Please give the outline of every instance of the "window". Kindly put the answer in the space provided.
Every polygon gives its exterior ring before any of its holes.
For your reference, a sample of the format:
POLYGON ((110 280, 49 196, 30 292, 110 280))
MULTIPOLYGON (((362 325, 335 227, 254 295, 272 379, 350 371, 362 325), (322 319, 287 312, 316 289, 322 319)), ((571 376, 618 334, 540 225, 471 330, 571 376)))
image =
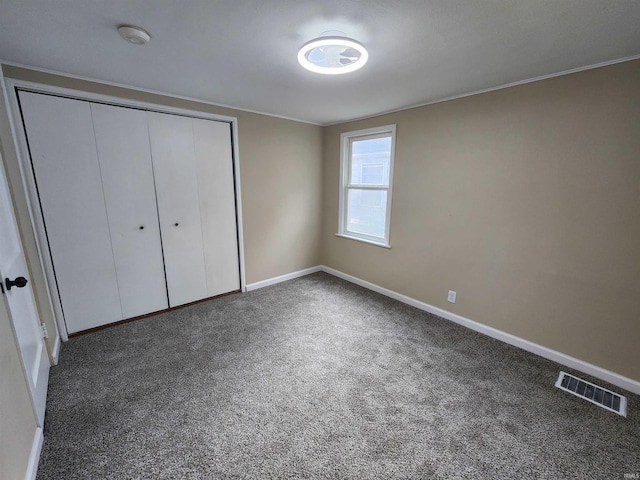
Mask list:
POLYGON ((395 138, 395 124, 382 127, 345 133, 341 134, 341 165, 340 216, 338 235, 384 246, 390 247, 389 241, 390 219, 395 138))

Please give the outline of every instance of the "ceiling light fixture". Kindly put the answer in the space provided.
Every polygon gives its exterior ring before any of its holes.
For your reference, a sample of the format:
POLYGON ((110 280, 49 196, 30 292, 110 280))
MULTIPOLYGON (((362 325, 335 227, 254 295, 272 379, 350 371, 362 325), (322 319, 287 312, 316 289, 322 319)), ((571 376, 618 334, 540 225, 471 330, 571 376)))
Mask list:
POLYGON ((126 25, 122 25, 118 27, 118 31, 121 37, 125 40, 133 44, 139 45, 143 45, 148 44, 151 38, 148 32, 141 28, 136 26, 126 25))
POLYGON ((332 75, 349 73, 358 70, 366 64, 368 59, 368 53, 365 47, 360 43, 353 39, 341 36, 327 36, 314 39, 304 44, 298 52, 298 62, 306 69, 316 73, 332 75))

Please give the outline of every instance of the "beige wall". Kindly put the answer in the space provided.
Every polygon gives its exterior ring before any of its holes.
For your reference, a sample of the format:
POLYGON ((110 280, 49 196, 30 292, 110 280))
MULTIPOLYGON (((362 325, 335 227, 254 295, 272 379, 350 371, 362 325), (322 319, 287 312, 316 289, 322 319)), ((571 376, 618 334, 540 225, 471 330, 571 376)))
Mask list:
MULTIPOLYGON (((158 104, 236 117, 238 121, 238 132, 246 272, 246 280, 249 284, 295 271, 319 265, 320 224, 322 189, 322 129, 318 126, 158 95, 4 65, 3 72, 6 77, 158 104)), ((20 178, 19 168, 6 118, 6 109, 0 105, 0 138, 5 145, 11 145, 6 154, 7 172, 14 196, 16 211, 39 303, 40 312, 50 331, 54 328, 39 264, 35 240, 30 223, 25 195, 20 178)))
MULTIPOLYGON (((640 381, 640 325, 636 319, 640 308, 640 160, 640 61, 634 61, 360 121, 323 128, 302 123, 7 66, 2 67, 6 76, 138 100, 238 117, 247 282, 252 283, 323 263, 336 269, 640 381), (333 236, 337 229, 340 132, 397 123, 397 146, 390 250, 333 236), (459 292, 456 305, 445 302, 448 289, 459 292)), ((5 159, 24 241, 33 271, 36 264, 35 247, 15 157, 6 147, 5 159)), ((3 108, 0 117, 0 140, 10 143, 3 108)))
POLYGON ((355 122, 331 126, 324 130, 325 163, 322 262, 336 269, 628 377, 640 382, 640 167, 640 61, 629 62, 355 122), (390 250, 334 236, 338 226, 339 144, 340 132, 397 123, 397 140, 390 250), (458 291, 457 304, 446 302, 448 289, 458 291))
POLYGON ((4 296, 0 294, 0 479, 23 479, 25 476, 32 444, 37 427, 20 361, 13 334, 4 296))
POLYGON ((256 282, 318 265, 320 261, 322 190, 322 127, 256 115, 239 115, 240 152, 246 264, 248 283, 256 282))
MULTIPOLYGON (((163 96, 63 77, 5 65, 2 72, 7 77, 164 105, 232 116, 238 118, 238 132, 246 272, 246 283, 252 283, 318 265, 320 260, 322 189, 322 127, 163 96)), ((24 478, 36 426, 3 298, 0 303, 0 434, 0 478, 24 478)), ((28 210, 27 203, 8 120, 8 112, 0 95, 0 142, 17 218, 30 270, 29 274, 37 300, 40 316, 52 333, 55 328, 28 210)), ((50 352, 53 346, 53 335, 47 345, 50 352)))

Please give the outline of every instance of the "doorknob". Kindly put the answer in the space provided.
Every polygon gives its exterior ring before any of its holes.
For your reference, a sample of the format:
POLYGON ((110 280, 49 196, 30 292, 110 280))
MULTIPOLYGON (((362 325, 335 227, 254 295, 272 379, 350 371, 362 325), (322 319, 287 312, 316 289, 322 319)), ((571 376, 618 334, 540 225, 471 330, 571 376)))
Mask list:
POLYGON ((28 283, 26 278, 22 277, 18 277, 13 281, 8 278, 5 278, 5 284, 7 291, 12 290, 10 289, 14 286, 21 288, 25 287, 27 283, 28 283))

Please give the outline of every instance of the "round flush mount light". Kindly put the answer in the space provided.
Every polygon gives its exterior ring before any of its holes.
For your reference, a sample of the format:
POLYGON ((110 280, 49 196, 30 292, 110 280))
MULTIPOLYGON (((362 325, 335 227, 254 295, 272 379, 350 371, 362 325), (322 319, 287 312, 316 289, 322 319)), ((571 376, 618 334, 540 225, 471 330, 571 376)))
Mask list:
POLYGON ((368 59, 368 53, 365 47, 360 43, 348 37, 336 36, 326 36, 314 39, 304 44, 298 52, 298 62, 306 69, 316 73, 331 75, 343 74, 355 71, 359 69, 365 65, 368 59))
POLYGON ((125 40, 133 44, 139 45, 143 45, 148 44, 151 38, 148 32, 143 29, 139 27, 128 25, 122 25, 118 27, 118 31, 121 37, 125 40))

